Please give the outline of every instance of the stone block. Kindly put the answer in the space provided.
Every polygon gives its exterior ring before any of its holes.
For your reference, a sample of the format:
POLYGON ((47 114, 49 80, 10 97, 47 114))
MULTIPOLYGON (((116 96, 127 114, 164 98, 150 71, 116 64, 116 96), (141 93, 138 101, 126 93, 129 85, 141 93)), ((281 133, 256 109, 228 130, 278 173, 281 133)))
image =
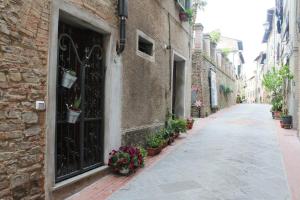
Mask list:
POLYGON ((29 174, 27 174, 23 173, 25 174, 17 174, 12 176, 10 182, 11 183, 11 187, 14 188, 21 186, 29 182, 29 174))
POLYGON ((21 112, 20 111, 10 110, 6 112, 6 118, 11 119, 21 119, 21 112))
POLYGON ((38 83, 39 81, 39 79, 37 75, 32 72, 25 72, 27 73, 23 73, 22 75, 25 82, 32 83, 38 83))
POLYGON ((18 82, 22 80, 21 73, 17 72, 10 72, 8 76, 10 81, 18 82))
POLYGON ((32 127, 28 129, 25 130, 24 133, 26 137, 28 137, 38 135, 41 133, 41 128, 39 126, 35 126, 33 127, 32 127))
POLYGON ((3 140, 7 140, 21 138, 22 136, 22 132, 20 131, 12 131, 10 132, 0 132, 0 141, 3 140))
POLYGON ((33 124, 38 122, 38 117, 37 113, 33 112, 24 112, 26 113, 22 113, 22 119, 25 123, 29 124, 33 124))
POLYGON ((0 82, 6 82, 6 77, 5 73, 1 72, 0 73, 0 82))

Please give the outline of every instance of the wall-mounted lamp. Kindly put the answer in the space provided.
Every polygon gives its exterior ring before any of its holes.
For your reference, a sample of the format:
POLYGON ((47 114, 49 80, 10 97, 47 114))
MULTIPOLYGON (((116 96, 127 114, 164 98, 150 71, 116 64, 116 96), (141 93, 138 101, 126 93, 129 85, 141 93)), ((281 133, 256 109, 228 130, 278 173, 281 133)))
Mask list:
POLYGON ((120 19, 120 40, 118 44, 117 45, 117 54, 119 55, 123 52, 125 48, 126 36, 126 21, 128 17, 128 0, 118 0, 118 15, 120 19))

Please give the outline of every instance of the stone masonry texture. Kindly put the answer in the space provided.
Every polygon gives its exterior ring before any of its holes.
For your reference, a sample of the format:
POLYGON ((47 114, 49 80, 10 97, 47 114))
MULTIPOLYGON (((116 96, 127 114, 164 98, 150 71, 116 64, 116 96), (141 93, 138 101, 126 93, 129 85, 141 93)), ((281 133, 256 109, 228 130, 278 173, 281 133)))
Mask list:
POLYGON ((47 78, 48 37, 49 29, 49 21, 50 5, 48 0, 31 1, 5 0, 0 2, 0 199, 44 199, 44 158, 45 134, 44 125, 45 113, 39 113, 34 110, 35 100, 42 100, 46 98, 47 78))
MULTIPOLYGON (((194 50, 192 58, 192 87, 198 89, 197 93, 198 99, 202 102, 202 106, 200 110, 201 112, 201 117, 204 117, 212 113, 210 102, 210 97, 209 74, 210 68, 214 68, 216 72, 217 89, 218 103, 218 108, 220 109, 228 107, 235 104, 236 90, 236 79, 229 73, 230 69, 229 62, 224 57, 222 62, 223 63, 219 65, 214 62, 216 59, 213 60, 207 57, 203 51, 199 50, 194 50), (234 92, 225 95, 220 86, 222 85, 230 88, 234 92)), ((197 110, 197 108, 193 106, 192 109, 192 115, 195 117, 199 117, 197 110)))

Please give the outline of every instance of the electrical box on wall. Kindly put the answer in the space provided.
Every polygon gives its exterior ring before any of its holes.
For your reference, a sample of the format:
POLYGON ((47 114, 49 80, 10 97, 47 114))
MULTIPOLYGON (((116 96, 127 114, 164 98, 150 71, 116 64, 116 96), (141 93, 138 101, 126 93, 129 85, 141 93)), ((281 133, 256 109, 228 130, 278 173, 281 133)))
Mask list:
POLYGON ((40 111, 44 111, 46 109, 45 102, 46 101, 36 101, 36 110, 40 111))

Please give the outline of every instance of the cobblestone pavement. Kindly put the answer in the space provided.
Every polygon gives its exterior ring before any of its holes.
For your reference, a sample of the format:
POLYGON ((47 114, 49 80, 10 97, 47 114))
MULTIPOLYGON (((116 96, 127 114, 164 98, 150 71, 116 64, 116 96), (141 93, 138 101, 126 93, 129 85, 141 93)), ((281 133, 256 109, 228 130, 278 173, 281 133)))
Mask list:
POLYGON ((227 200, 285 200, 290 199, 289 191, 282 161, 282 158, 277 139, 275 122, 271 119, 269 111, 270 107, 265 105, 250 105, 244 104, 233 107, 213 116, 214 119, 209 121, 206 126, 187 138, 186 142, 168 155, 151 168, 145 170, 126 185, 112 195, 109 199, 114 200, 227 200))

